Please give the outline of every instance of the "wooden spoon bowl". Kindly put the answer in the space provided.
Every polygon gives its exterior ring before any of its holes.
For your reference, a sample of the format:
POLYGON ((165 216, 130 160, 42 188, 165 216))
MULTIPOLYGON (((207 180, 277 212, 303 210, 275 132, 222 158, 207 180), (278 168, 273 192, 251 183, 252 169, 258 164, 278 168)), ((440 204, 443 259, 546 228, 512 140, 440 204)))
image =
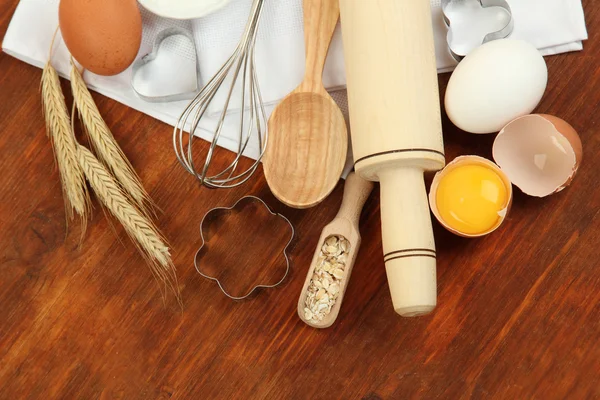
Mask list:
POLYGON ((264 171, 271 190, 278 199, 289 206, 297 208, 306 208, 316 205, 326 198, 336 186, 345 164, 348 143, 346 124, 343 114, 330 96, 323 89, 323 93, 294 92, 284 99, 273 114, 269 122, 270 140, 264 164, 264 171), (277 155, 276 160, 269 158, 273 153, 277 155))

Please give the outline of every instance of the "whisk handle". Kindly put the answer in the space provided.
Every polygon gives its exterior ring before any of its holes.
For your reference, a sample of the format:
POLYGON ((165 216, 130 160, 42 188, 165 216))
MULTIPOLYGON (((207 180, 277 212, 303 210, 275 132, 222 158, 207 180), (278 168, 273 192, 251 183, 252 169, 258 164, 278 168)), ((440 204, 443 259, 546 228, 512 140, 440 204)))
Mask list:
POLYGON ((306 51, 306 65, 305 78, 302 86, 309 91, 314 88, 323 89, 322 78, 325 63, 331 40, 339 18, 340 12, 338 0, 303 0, 304 24, 304 31, 306 51))

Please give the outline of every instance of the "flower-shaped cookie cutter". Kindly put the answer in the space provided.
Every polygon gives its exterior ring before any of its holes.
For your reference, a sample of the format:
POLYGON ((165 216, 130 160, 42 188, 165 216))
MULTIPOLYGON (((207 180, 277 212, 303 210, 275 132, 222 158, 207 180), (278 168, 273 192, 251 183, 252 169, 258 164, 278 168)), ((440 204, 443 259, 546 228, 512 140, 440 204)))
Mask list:
MULTIPOLYGON (((497 7, 499 14, 495 20, 502 24, 501 29, 487 33, 484 37, 482 43, 477 43, 480 45, 492 41, 506 38, 510 36, 514 30, 514 20, 511 8, 507 0, 442 0, 442 9, 445 23, 448 28, 447 41, 450 52, 456 61, 460 62, 473 48, 469 46, 465 47, 463 43, 455 43, 454 39, 453 24, 452 19, 457 13, 466 12, 475 7, 488 8, 497 7), (457 7, 465 7, 463 9, 457 7)), ((469 25, 471 30, 475 25, 471 23, 469 25)))
POLYGON ((295 236, 295 229, 290 220, 281 214, 275 212, 261 199, 255 196, 250 195, 241 198, 233 205, 230 207, 216 207, 208 211, 204 216, 200 224, 200 233, 202 241, 202 244, 194 256, 194 265, 197 272, 203 277, 216 282, 223 293, 232 300, 242 300, 247 298, 254 293, 257 289, 266 288, 274 288, 282 284, 288 275, 290 268, 290 263, 287 251, 295 236), (204 231, 204 223, 211 214, 222 211, 231 211, 237 208, 239 204, 247 200, 252 200, 257 202, 263 206, 268 212, 272 216, 283 219, 290 226, 291 235, 289 240, 285 246, 283 251, 283 255, 286 261, 286 269, 284 274, 280 280, 273 284, 259 284, 253 287, 248 293, 243 296, 234 296, 227 291, 221 281, 215 277, 202 272, 198 264, 198 257, 201 252, 207 243, 204 231))

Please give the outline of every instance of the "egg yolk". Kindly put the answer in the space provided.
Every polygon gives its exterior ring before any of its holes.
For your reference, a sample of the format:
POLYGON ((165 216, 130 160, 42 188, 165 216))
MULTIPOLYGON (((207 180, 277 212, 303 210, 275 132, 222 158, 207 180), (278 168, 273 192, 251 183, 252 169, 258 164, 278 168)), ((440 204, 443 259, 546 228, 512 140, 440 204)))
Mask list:
POLYGON ((463 165, 452 169, 441 178, 436 195, 436 202, 439 214, 445 223, 456 231, 466 234, 482 234, 495 227, 501 218, 498 213, 506 208, 508 199, 507 189, 501 177, 491 168, 481 165, 463 165))

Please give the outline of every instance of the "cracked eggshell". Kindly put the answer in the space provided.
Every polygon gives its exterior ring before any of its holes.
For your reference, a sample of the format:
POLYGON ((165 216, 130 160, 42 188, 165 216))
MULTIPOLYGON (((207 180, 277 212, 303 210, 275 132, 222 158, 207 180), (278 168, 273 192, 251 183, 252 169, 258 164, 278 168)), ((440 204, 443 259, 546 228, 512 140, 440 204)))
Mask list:
POLYGON ((430 208, 432 212, 441 225, 449 231, 459 236, 467 238, 475 238, 485 236, 497 230, 502 224, 508 215, 512 204, 513 197, 512 184, 507 175, 494 163, 482 157, 471 155, 461 156, 456 158, 443 169, 436 174, 432 182, 429 197, 430 208), (498 222, 490 229, 484 232, 476 234, 470 234, 459 231, 450 226, 444 221, 438 208, 436 198, 438 189, 440 182, 444 175, 451 171, 456 167, 465 165, 483 165, 495 171, 502 180, 507 190, 507 203, 505 208, 498 212, 499 218, 498 222))
POLYGON ((569 185, 575 176, 581 162, 583 153, 581 140, 574 128, 562 119, 550 115, 538 114, 532 114, 515 119, 502 129, 495 140, 493 146, 493 159, 514 184, 526 194, 535 197, 545 197, 563 190, 569 185))

